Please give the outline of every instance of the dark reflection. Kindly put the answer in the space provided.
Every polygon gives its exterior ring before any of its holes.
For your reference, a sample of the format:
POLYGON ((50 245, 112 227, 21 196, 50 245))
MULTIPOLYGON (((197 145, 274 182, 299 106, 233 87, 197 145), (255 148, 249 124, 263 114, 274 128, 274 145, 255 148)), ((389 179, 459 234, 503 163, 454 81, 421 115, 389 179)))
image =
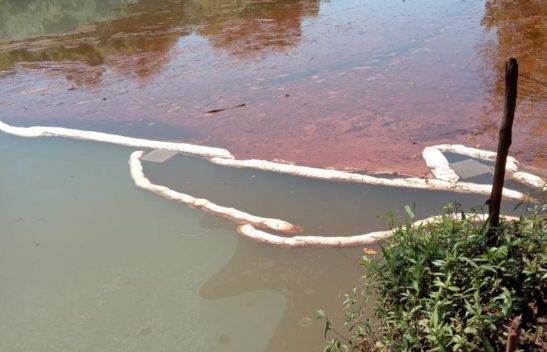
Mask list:
POLYGON ((350 291, 352 287, 347 287, 348 283, 357 284, 362 271, 358 265, 362 254, 360 249, 288 249, 259 244, 243 239, 239 239, 237 251, 229 262, 214 276, 203 285, 200 293, 206 299, 220 299, 257 290, 276 290, 283 294, 287 302, 282 319, 268 344, 267 351, 321 351, 324 345, 322 337, 324 330, 324 321, 316 320, 316 310, 322 307, 327 309, 329 316, 339 322, 338 327, 342 327, 341 304, 345 293, 350 291))
POLYGON ((545 163, 545 158, 543 144, 543 140, 547 127, 545 118, 547 111, 547 33, 545 22, 547 16, 547 7, 544 0, 490 0, 485 3, 485 13, 481 23, 485 29, 495 33, 495 39, 486 43, 483 52, 486 64, 494 70, 486 70, 492 74, 486 76, 485 85, 491 90, 489 107, 478 122, 482 132, 489 134, 492 138, 496 137, 503 104, 504 92, 505 61, 512 56, 519 60, 519 84, 516 128, 526 128, 527 140, 531 153, 522 157, 545 163))
POLYGON ((319 9, 319 3, 315 0, 294 1, 290 0, 280 0, 276 1, 262 1, 250 2, 240 14, 230 19, 220 18, 215 21, 209 21, 200 33, 208 38, 214 47, 224 49, 235 56, 245 56, 264 50, 279 49, 292 46, 300 40, 302 34, 301 27, 301 18, 307 16, 317 16, 319 9))
POLYGON ((0 40, 18 40, 36 36, 65 33, 69 31, 73 31, 84 25, 100 21, 108 20, 123 15, 128 4, 135 2, 135 0, 49 0, 42 1, 29 0, 0 0, 0 40))
POLYGON ((547 30, 544 23, 547 18, 547 7, 544 0, 491 0, 486 2, 482 24, 488 31, 495 30, 497 41, 493 43, 494 47, 487 50, 497 71, 495 88, 497 93, 503 94, 504 88, 503 78, 504 74, 504 63, 507 58, 514 56, 518 58, 520 65, 520 77, 519 97, 534 101, 547 101, 547 30))
POLYGON ((313 16, 318 13, 319 0, 292 1, 288 0, 269 1, 231 0, 195 0, 185 1, 149 0, 41 1, 19 1, 0 0, 0 17, 4 20, 0 30, 2 37, 0 41, 0 70, 14 69, 17 64, 29 67, 56 68, 55 63, 62 63, 67 79, 79 84, 92 84, 100 82, 105 67, 126 75, 143 78, 157 72, 167 63, 170 51, 180 37, 195 32, 209 39, 213 47, 224 50, 239 57, 259 55, 264 51, 277 50, 295 45, 301 39, 301 21, 304 16, 313 16), (62 36, 54 35, 62 32, 62 36))

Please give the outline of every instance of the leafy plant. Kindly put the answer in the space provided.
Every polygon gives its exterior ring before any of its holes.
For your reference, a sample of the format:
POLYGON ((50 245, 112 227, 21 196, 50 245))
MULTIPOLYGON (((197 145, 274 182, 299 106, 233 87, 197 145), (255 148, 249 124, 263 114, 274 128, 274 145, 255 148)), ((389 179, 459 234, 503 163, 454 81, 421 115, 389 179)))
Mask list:
MULTIPOLYGON (((547 338, 546 334, 547 252, 546 205, 532 207, 528 214, 517 221, 502 221, 499 227, 499 243, 495 246, 486 246, 487 224, 479 220, 478 212, 466 217, 458 206, 448 205, 439 222, 426 225, 414 226, 409 223, 396 229, 394 236, 382 250, 383 259, 365 256, 362 262, 366 284, 359 290, 355 289, 347 295, 344 304, 348 337, 336 331, 323 311, 321 316, 327 320, 325 334, 327 341, 324 351, 505 351, 511 324, 516 325, 518 351, 532 351, 547 350, 547 338), (375 294, 376 302, 370 314, 366 312, 368 306, 366 299, 375 294)), ((412 208, 405 207, 410 218, 415 217, 412 208)))

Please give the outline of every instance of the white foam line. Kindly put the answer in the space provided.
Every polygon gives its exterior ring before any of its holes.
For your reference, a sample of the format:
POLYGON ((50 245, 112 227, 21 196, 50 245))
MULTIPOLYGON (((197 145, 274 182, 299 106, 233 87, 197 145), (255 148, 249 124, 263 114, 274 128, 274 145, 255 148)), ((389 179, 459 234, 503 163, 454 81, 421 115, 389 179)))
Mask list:
MULTIPOLYGON (((427 165, 432 168, 435 179, 406 178, 390 179, 329 169, 324 169, 279 163, 262 160, 235 160, 232 154, 225 149, 181 143, 173 143, 134 138, 97 132, 54 127, 14 127, 0 121, 0 131, 22 137, 36 137, 49 136, 70 138, 145 148, 169 150, 206 157, 211 162, 220 165, 241 168, 251 168, 304 177, 328 180, 389 186, 486 194, 490 194, 491 186, 472 183, 458 182, 458 177, 451 168, 447 160, 441 152, 452 152, 486 160, 495 160, 496 153, 458 145, 439 145, 425 148, 423 155, 427 165)), ((177 192, 167 187, 151 183, 144 174, 141 161, 144 151, 136 151, 131 154, 129 161, 131 177, 137 186, 169 199, 222 216, 242 225, 237 229, 240 234, 259 242, 290 247, 344 247, 368 244, 388 238, 393 234, 393 230, 373 232, 366 234, 346 237, 304 236, 284 237, 256 229, 258 227, 293 235, 301 232, 301 228, 282 220, 255 216, 236 209, 220 206, 204 199, 177 192)), ((535 175, 518 171, 518 163, 515 158, 508 157, 508 171, 515 179, 536 187, 545 187, 545 180, 535 175)), ((520 192, 504 188, 503 195, 508 198, 517 199, 525 199, 524 195, 520 192)), ((415 222, 414 226, 439 220, 438 216, 415 222)))
MULTIPOLYGON (((401 178, 389 179, 354 173, 337 170, 325 169, 301 166, 254 159, 248 160, 227 159, 219 158, 211 158, 210 162, 220 165, 239 168, 252 168, 266 171, 292 175, 309 178, 346 182, 408 188, 432 190, 441 190, 465 193, 483 194, 489 195, 491 191, 491 186, 464 182, 457 182, 455 183, 437 179, 405 178, 401 178)), ((521 200, 525 198, 524 194, 520 192, 504 188, 503 195, 505 198, 521 200)))
POLYGON ((194 155, 206 157, 220 157, 229 159, 235 157, 226 149, 182 143, 166 142, 122 136, 92 131, 88 131, 56 127, 44 127, 40 126, 26 127, 17 127, 11 126, 0 121, 0 131, 10 134, 22 137, 61 137, 107 143, 127 146, 141 148, 146 148, 168 150, 194 155))
MULTIPOLYGON (((166 142, 135 138, 98 132, 55 127, 34 126, 30 127, 15 127, 0 121, 0 131, 10 134, 23 137, 40 137, 44 136, 61 137, 101 142, 143 148, 170 150, 208 158, 212 163, 231 167, 250 168, 311 178, 368 184, 421 189, 442 190, 467 193, 489 194, 490 190, 482 185, 472 183, 458 182, 458 177, 450 167, 447 160, 440 152, 450 152, 490 161, 494 161, 497 153, 459 145, 442 144, 424 148, 423 154, 426 164, 432 168, 435 179, 407 178, 388 179, 336 170, 307 167, 273 162, 262 160, 236 160, 232 154, 226 149, 184 143, 166 142)), ((508 156, 507 163, 508 174, 518 181, 539 188, 544 187, 546 183, 542 178, 532 174, 518 171, 518 160, 508 156)), ((503 194, 506 198, 517 199, 525 199, 525 194, 504 188, 503 194)))
MULTIPOLYGON (((340 237, 328 236, 305 236, 283 237, 259 230, 249 224, 238 226, 238 233, 243 236, 258 242, 267 244, 293 248, 332 248, 351 247, 374 244, 391 237, 397 229, 382 231, 372 232, 365 234, 353 236, 340 237)), ((414 222, 411 226, 416 227, 422 225, 432 224, 442 220, 442 216, 432 216, 432 217, 414 222)), ((470 214, 466 214, 467 218, 474 222, 483 222, 487 220, 487 215, 470 214)), ((507 216, 506 220, 515 220, 519 218, 507 216)), ((454 219, 461 220, 461 216, 457 215, 454 219)))
MULTIPOLYGON (((151 183, 145 175, 141 161, 144 151, 135 151, 130 155, 129 163, 131 176, 137 186, 157 194, 167 199, 177 201, 193 207, 200 208, 211 213, 219 215, 241 224, 238 228, 238 234, 258 242, 273 245, 294 248, 304 247, 311 248, 352 247, 371 244, 390 238, 395 230, 378 231, 360 235, 343 237, 333 236, 297 236, 287 237, 276 235, 257 229, 256 227, 265 228, 286 234, 295 234, 301 232, 301 228, 279 219, 264 218, 249 214, 236 209, 220 206, 205 199, 198 198, 175 191, 167 187, 151 183)), ((442 216, 434 216, 414 222, 412 226, 426 225, 441 220, 442 216)), ((467 218, 477 221, 485 221, 486 215, 467 214, 467 218)), ((454 218, 461 219, 458 214, 454 218)), ((517 218, 507 217, 513 219, 517 218)))
POLYGON ((143 167, 140 159, 144 156, 144 151, 136 151, 131 154, 129 161, 130 173, 135 184, 139 187, 157 194, 167 199, 183 203, 189 206, 195 207, 227 218, 237 223, 250 224, 258 227, 265 228, 287 234, 295 234, 301 232, 301 228, 282 220, 255 216, 239 210, 218 205, 202 198, 196 198, 190 195, 178 192, 164 186, 154 184, 149 181, 144 174, 143 167))

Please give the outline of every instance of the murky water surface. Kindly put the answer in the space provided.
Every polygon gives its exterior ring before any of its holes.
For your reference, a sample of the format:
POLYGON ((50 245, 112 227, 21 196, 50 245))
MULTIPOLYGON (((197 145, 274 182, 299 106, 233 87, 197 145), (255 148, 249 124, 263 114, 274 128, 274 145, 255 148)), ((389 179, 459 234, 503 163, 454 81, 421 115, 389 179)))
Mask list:
MULTIPOLYGON (((424 218, 437 213, 448 203, 457 202, 465 205, 469 208, 484 205, 485 195, 461 194, 442 191, 432 191, 316 180, 247 169, 228 168, 212 164, 201 158, 177 156, 161 164, 145 162, 144 169, 147 176, 153 183, 167 186, 180 192, 208 199, 220 204, 227 204, 241 210, 265 217, 280 218, 301 226, 307 235, 347 236, 386 229, 388 222, 388 212, 393 210, 396 221, 405 221, 403 206, 416 204, 416 218, 424 218)), ((472 182, 491 183, 491 175, 485 174, 472 182)), ((505 186, 515 189, 524 189, 520 186, 509 180, 505 186)), ((508 202, 505 210, 512 210, 511 205, 515 202, 508 202)))
MULTIPOLYGON (((0 351, 109 351, 113 350, 146 351, 321 351, 323 323, 315 320, 315 311, 322 306, 335 321, 341 321, 341 303, 344 293, 359 282, 361 248, 337 249, 286 249, 257 243, 238 237, 234 223, 178 204, 136 187, 130 179, 127 162, 131 149, 122 147, 61 139, 24 139, 1 134, 0 183, 0 280, 4 283, 0 292, 0 351)), ((484 196, 413 190, 319 181, 249 170, 222 168, 196 158, 177 156, 161 164, 145 162, 145 172, 152 181, 197 196, 204 196, 221 205, 232 206, 264 216, 278 216, 302 226, 306 234, 350 235, 387 228, 387 211, 396 209, 395 218, 400 220, 402 204, 418 203, 416 216, 423 217, 436 212, 447 202, 458 201, 468 208, 483 204, 484 196)))
POLYGON ((520 89, 513 152, 529 168, 541 171, 547 167, 545 141, 547 106, 547 28, 547 8, 542 0, 522 1, 462 1, 300 0, 101 0, 22 1, 1 0, 0 9, 0 117, 20 126, 37 123, 90 128, 155 138, 174 139, 227 147, 243 158, 284 159, 302 164, 375 171, 396 171, 418 175, 428 173, 419 154, 424 146, 447 141, 494 148, 502 105, 503 85, 503 63, 510 55, 520 59, 520 89))
MULTIPOLYGON (((420 175, 428 173, 420 155, 424 146, 448 141, 493 148, 503 93, 503 61, 512 54, 520 59, 520 86, 513 152, 527 168, 540 172, 547 166, 545 144, 547 102, 546 11, 542 1, 452 1, 272 0, 264 1, 242 0, 60 0, 22 1, 0 0, 0 120, 17 125, 55 125, 227 147, 240 157, 286 160, 303 164, 379 172, 390 171, 420 175)), ((163 199, 134 186, 129 176, 127 161, 132 149, 63 139, 20 139, 0 133, 0 351, 321 351, 324 325, 313 318, 321 306, 340 321, 342 295, 359 281, 361 249, 287 249, 263 245, 238 237, 231 222, 163 199)), ((177 155, 163 164, 144 162, 144 170, 153 182, 262 216, 279 217, 304 227, 305 235, 352 235, 386 228, 386 213, 393 209, 399 217, 403 205, 416 203, 418 218, 438 213, 444 203, 456 201, 468 208, 484 203, 484 196, 327 182, 250 170, 222 168, 201 159, 177 155)), ((472 181, 487 182, 491 176, 481 175, 472 181)))

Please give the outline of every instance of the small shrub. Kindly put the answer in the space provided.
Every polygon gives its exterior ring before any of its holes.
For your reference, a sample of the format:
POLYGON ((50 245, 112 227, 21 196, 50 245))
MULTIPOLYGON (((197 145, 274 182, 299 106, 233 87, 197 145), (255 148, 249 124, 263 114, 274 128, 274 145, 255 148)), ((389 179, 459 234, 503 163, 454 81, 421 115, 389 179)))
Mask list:
MULTIPOLYGON (((546 325, 547 261, 547 236, 545 210, 544 206, 537 206, 518 221, 502 221, 499 228, 499 241, 495 247, 485 245, 487 225, 477 220, 478 215, 466 217, 453 206, 448 206, 439 223, 416 227, 409 224, 398 228, 389 243, 382 250, 384 260, 378 261, 364 256, 362 264, 367 282, 361 290, 354 289, 346 298, 344 304, 347 328, 351 336, 345 337, 336 331, 324 313, 320 312, 327 321, 325 335, 328 339, 325 351, 504 351, 508 338, 508 327, 515 318, 521 319, 518 328, 518 351, 547 351, 546 325), (365 313, 368 306, 364 302, 370 294, 376 295, 376 302, 368 319, 365 313)), ((413 217, 412 210, 406 210, 413 217)))

